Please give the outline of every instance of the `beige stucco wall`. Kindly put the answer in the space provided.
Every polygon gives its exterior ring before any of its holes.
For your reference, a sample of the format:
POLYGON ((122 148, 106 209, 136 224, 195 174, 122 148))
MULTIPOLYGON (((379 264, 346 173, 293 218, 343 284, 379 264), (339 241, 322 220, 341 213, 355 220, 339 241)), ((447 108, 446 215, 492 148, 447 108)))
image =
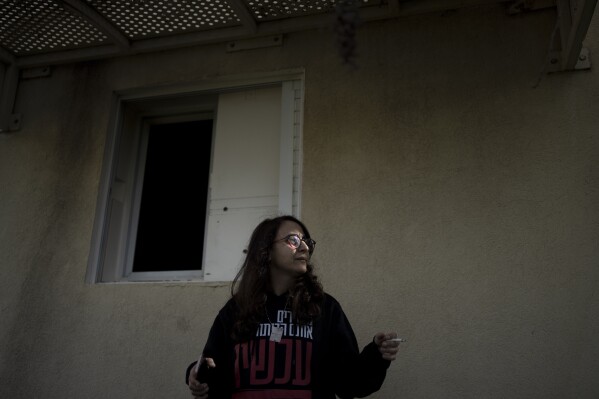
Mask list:
MULTIPOLYGON (((377 398, 590 398, 599 397, 599 288, 599 229, 599 111, 599 69, 546 76, 535 89, 554 21, 553 12, 541 12, 509 17, 496 6, 369 24, 360 29, 359 69, 351 71, 341 67, 328 32, 316 31, 287 35, 284 47, 229 53, 220 45, 57 67, 51 77, 22 81, 15 110, 23 114, 22 130, 0 138, 0 398, 189 398, 183 382, 183 368, 199 354, 214 316, 228 296, 227 287, 208 287, 197 284, 84 284, 113 90, 199 80, 222 75, 305 68, 303 217, 319 244, 315 257, 324 287, 341 301, 362 345, 379 329, 395 329, 408 340, 377 398)), ((585 42, 593 57, 599 55, 599 19, 597 15, 585 42)))

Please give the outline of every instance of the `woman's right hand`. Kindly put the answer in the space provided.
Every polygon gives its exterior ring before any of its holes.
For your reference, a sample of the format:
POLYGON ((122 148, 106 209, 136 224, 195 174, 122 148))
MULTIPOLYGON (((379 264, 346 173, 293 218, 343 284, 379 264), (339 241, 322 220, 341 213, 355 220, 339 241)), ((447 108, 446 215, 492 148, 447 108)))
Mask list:
POLYGON ((208 399, 208 394, 209 388, 206 383, 201 383, 197 378, 198 371, 201 363, 206 362, 208 367, 211 368, 217 367, 216 366, 212 358, 202 358, 200 363, 196 364, 192 369, 189 376, 189 383, 188 385, 193 397, 201 399, 208 399))

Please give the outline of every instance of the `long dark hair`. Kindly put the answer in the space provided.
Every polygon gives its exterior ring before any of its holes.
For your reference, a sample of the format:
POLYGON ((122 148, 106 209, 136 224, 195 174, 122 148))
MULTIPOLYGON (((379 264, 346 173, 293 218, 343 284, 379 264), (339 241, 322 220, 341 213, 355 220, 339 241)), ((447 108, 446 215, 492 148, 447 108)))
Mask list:
MULTIPOLYGON (((266 219, 257 226, 252 233, 243 265, 233 281, 231 292, 237 306, 236 320, 233 327, 232 337, 237 341, 249 339, 253 334, 264 314, 267 294, 271 289, 269 264, 270 252, 280 226, 285 221, 290 221, 296 223, 302 228, 305 237, 310 237, 309 231, 303 223, 294 217, 286 215, 270 219, 266 219)), ((313 272, 313 265, 310 259, 307 265, 307 272, 297 277, 289 293, 292 313, 296 323, 305 324, 320 315, 321 309, 320 305, 324 296, 322 286, 313 272)))

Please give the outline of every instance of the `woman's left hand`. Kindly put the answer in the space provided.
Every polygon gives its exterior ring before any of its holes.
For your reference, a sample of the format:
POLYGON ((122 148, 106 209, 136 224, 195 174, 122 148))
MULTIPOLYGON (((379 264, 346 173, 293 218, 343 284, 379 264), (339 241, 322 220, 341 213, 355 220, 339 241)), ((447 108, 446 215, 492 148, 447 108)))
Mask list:
POLYGON ((383 359, 391 361, 395 360, 398 352, 400 343, 399 341, 391 341, 397 338, 397 333, 393 332, 388 333, 378 332, 374 337, 374 341, 382 355, 383 359))

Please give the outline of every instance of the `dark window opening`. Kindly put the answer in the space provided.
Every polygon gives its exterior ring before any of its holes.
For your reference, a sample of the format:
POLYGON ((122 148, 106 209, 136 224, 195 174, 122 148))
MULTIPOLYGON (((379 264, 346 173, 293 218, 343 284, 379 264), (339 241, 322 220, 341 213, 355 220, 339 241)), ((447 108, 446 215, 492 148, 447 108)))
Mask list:
POLYGON ((200 270, 202 265, 212 141, 212 120, 197 121, 155 125, 150 127, 139 219, 133 267, 133 272, 200 270))

